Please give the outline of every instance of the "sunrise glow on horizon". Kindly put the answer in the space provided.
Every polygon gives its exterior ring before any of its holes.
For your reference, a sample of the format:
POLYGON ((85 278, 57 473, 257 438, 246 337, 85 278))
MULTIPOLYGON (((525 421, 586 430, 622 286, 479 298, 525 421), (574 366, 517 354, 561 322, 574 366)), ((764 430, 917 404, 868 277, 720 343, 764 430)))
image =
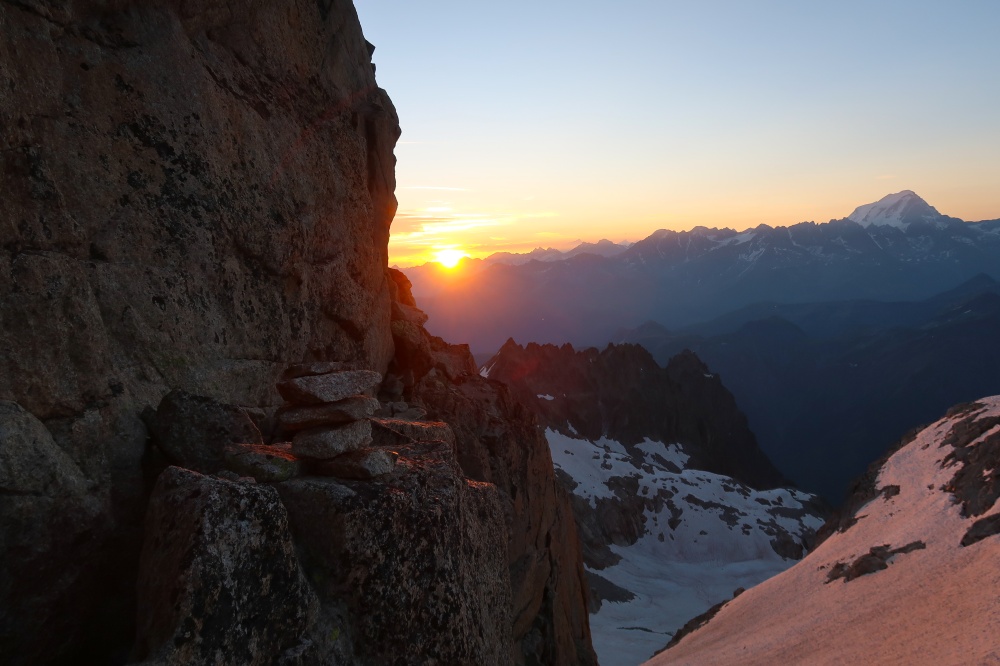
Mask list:
POLYGON ((356 0, 365 35, 374 45, 378 84, 387 90, 399 113, 402 135, 396 147, 398 212, 391 229, 389 262, 403 267, 433 260, 439 251, 459 246, 470 258, 549 247, 566 250, 585 240, 637 241, 660 229, 685 230, 698 226, 743 229, 844 218, 858 206, 905 189, 913 190, 942 213, 971 221, 1000 218, 1000 130, 994 112, 1000 105, 1000 41, 993 36, 1000 23, 1000 3, 976 0, 954 5, 927 0, 808 4, 781 0, 760 4, 724 0, 702 3, 624 1, 609 12, 606 3, 514 0, 501 6, 438 0, 408 4, 397 0, 356 0))

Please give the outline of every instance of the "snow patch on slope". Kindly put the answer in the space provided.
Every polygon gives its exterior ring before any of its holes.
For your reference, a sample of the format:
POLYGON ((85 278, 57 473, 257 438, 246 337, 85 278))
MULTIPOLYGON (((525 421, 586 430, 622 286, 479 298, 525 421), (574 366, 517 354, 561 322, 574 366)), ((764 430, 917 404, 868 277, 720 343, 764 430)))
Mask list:
POLYGON ((928 204, 920 197, 910 190, 905 190, 898 193, 888 195, 876 202, 860 206, 847 218, 865 227, 874 226, 888 226, 905 229, 913 219, 934 220, 942 217, 939 212, 928 204))
POLYGON ((680 444, 646 440, 630 448, 606 437, 592 442, 545 430, 555 466, 570 476, 577 485, 572 492, 588 501, 598 512, 603 502, 613 502, 633 492, 651 501, 643 514, 643 535, 632 545, 610 545, 611 551, 621 558, 616 564, 590 572, 635 595, 627 602, 604 600, 591 622, 594 645, 602 666, 631 666, 645 660, 667 643, 676 629, 717 602, 730 598, 736 588, 747 588, 786 569, 795 562, 778 554, 773 543, 776 539, 792 549, 821 525, 823 521, 804 507, 813 497, 798 491, 783 489, 757 491, 727 476, 686 468, 689 458, 680 444))
MULTIPOLYGON (((928 427, 889 458, 880 471, 874 486, 882 492, 856 512, 857 522, 829 538, 799 564, 728 603, 708 625, 682 640, 676 647, 652 660, 651 664, 739 663, 744 664, 802 663, 818 664, 873 663, 981 664, 1000 663, 1000 615, 996 610, 996 590, 1000 588, 1000 537, 993 536, 964 547, 960 543, 974 521, 1000 512, 1000 503, 996 503, 980 516, 965 518, 949 487, 963 463, 948 456, 954 450, 945 440, 957 425, 966 428, 982 419, 1000 417, 1000 396, 980 400, 977 414, 955 413, 928 427), (849 580, 829 578, 838 565, 855 562, 885 545, 894 550, 917 542, 923 546, 890 557, 885 568, 849 580)), ((967 445, 971 451, 1000 430, 994 425, 967 445)))

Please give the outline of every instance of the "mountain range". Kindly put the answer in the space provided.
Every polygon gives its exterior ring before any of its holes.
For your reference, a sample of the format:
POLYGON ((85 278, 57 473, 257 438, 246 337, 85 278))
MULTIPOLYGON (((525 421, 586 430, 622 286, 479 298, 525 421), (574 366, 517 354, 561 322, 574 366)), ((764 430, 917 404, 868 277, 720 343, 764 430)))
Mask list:
POLYGON ((798 484, 835 502, 841 499, 849 483, 901 433, 932 420, 951 405, 1000 391, 1000 352, 995 344, 1000 334, 1000 283, 982 274, 956 288, 925 300, 904 302, 849 301, 792 304, 760 303, 691 327, 670 331, 654 322, 619 334, 617 341, 643 344, 661 364, 683 350, 693 350, 723 379, 746 414, 763 450, 783 473, 798 484))
POLYGON ((860 207, 845 218, 821 224, 806 222, 785 227, 762 225, 742 231, 700 227, 687 231, 660 230, 609 257, 587 252, 556 260, 501 263, 466 262, 455 272, 445 272, 433 263, 405 270, 429 318, 428 329, 446 339, 467 342, 476 353, 495 351, 510 337, 523 341, 600 345, 612 339, 619 327, 635 327, 651 320, 672 328, 704 321, 759 302, 806 303, 865 299, 901 301, 927 298, 982 273, 1000 279, 1000 220, 968 222, 941 214, 912 191, 903 191, 860 207))
POLYGON ((582 242, 567 251, 561 251, 554 248, 538 248, 526 253, 496 252, 481 260, 475 259, 464 259, 467 266, 500 264, 511 265, 521 265, 533 261, 549 262, 565 260, 583 254, 589 254, 606 257, 616 256, 629 248, 631 244, 627 242, 615 243, 605 238, 595 243, 582 242))

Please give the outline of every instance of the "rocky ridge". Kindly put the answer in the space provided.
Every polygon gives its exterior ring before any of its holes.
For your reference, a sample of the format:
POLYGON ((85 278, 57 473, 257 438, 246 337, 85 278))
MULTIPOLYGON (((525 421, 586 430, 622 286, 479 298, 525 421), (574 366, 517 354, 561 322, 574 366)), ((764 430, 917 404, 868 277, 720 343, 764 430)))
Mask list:
POLYGON ((469 480, 493 484, 510 500, 507 510, 509 535, 508 554, 512 594, 513 638, 526 664, 596 664, 587 614, 588 589, 583 570, 580 542, 568 496, 556 482, 551 454, 533 414, 502 384, 481 377, 467 345, 451 345, 430 334, 419 323, 427 319, 416 307, 407 278, 400 271, 392 271, 397 290, 392 329, 397 352, 379 398, 387 403, 402 401, 428 413, 428 417, 449 423, 454 431, 458 463, 469 480))
POLYGON ((670 359, 665 368, 660 367, 646 349, 634 344, 609 345, 603 350, 589 348, 578 351, 568 344, 560 346, 529 343, 524 347, 509 339, 495 356, 482 367, 482 376, 503 382, 539 415, 540 423, 567 436, 596 440, 604 436, 630 446, 649 438, 664 442, 680 441, 688 445, 691 467, 732 477, 756 488, 773 488, 787 483, 759 448, 745 418, 720 380, 694 353, 684 352, 670 359))
POLYGON ((211 658, 222 663, 591 663, 586 594, 572 515, 554 480, 550 457, 529 416, 506 392, 479 379, 466 349, 445 345, 422 329, 426 318, 387 267, 387 239, 395 207, 393 146, 400 132, 394 108, 375 80, 371 56, 351 2, 285 0, 235 9, 215 1, 101 4, 96 2, 0 2, 0 183, 6 196, 0 229, 0 648, 15 664, 109 662, 185 663, 211 658), (427 412, 449 424, 414 421, 427 412))

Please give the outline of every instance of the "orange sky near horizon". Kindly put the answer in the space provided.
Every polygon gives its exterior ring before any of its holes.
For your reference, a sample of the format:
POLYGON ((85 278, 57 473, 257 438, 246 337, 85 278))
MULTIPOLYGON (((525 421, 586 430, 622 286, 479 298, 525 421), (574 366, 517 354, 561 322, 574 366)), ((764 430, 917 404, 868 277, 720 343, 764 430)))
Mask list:
POLYGON ((1000 122, 999 39, 1000 3, 990 0, 944 3, 937 0, 845 0, 837 3, 626 0, 611 5, 593 0, 538 2, 473 3, 454 0, 355 0, 365 37, 373 44, 377 80, 393 100, 403 133, 395 149, 399 212, 390 232, 390 265, 422 264, 444 249, 479 257, 498 251, 524 252, 540 246, 566 249, 581 241, 638 241, 660 228, 785 226, 804 221, 824 222, 848 216, 856 207, 909 188, 942 213, 970 221, 1000 218, 1000 122))
POLYGON ((959 187, 926 187, 922 190, 886 177, 863 189, 852 201, 846 196, 831 197, 821 192, 812 193, 815 201, 806 196, 769 201, 748 193, 725 200, 706 195, 704 205, 690 199, 676 202, 670 211, 664 201, 628 199, 623 205, 610 191, 605 202, 590 202, 586 210, 552 203, 547 209, 531 206, 532 201, 511 200, 522 205, 508 208, 476 201, 475 193, 467 189, 429 186, 400 187, 396 192, 401 205, 392 225, 389 246, 389 263, 403 268, 439 260, 443 251, 453 262, 458 254, 482 259, 496 252, 526 253, 538 247, 568 250, 583 242, 595 242, 605 238, 614 242, 641 240, 659 229, 686 230, 699 226, 744 230, 761 224, 787 226, 805 221, 825 222, 846 217, 858 206, 876 201, 888 194, 910 188, 944 214, 971 221, 1000 218, 1000 211, 993 197, 977 197, 959 187))

